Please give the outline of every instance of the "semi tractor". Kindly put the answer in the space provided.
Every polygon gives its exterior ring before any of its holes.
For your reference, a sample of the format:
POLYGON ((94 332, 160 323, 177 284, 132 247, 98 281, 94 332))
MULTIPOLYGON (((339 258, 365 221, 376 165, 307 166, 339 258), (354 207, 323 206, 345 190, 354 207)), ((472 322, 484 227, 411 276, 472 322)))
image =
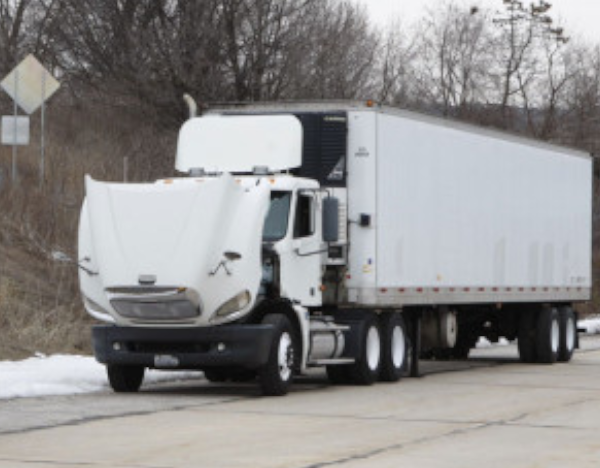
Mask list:
POLYGON ((578 344, 575 303, 591 299, 593 161, 589 154, 455 121, 366 102, 293 103, 213 106, 198 116, 190 98, 190 117, 180 129, 175 165, 178 176, 149 183, 106 183, 86 177, 86 198, 82 207, 79 230, 80 285, 86 311, 101 322, 92 329, 95 358, 106 366, 109 383, 115 392, 135 392, 141 387, 146 369, 201 369, 210 381, 257 381, 264 395, 285 395, 294 377, 323 366, 332 383, 368 385, 378 381, 395 382, 405 375, 419 375, 419 358, 465 359, 479 338, 517 340, 520 359, 526 363, 568 362, 578 344))

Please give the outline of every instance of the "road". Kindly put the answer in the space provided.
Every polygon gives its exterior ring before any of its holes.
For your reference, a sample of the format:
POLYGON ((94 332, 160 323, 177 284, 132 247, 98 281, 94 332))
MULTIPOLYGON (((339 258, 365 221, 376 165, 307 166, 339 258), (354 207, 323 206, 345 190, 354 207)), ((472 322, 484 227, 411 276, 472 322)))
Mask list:
POLYGON ((468 362, 424 363, 425 377, 405 380, 397 384, 378 384, 372 387, 329 386, 322 371, 303 379, 286 398, 261 398, 253 385, 213 385, 201 378, 146 388, 138 395, 95 394, 69 397, 52 397, 0 402, 0 467, 20 468, 97 467, 173 468, 186 467, 318 468, 399 467, 597 467, 600 462, 600 337, 584 338, 583 347, 571 363, 551 366, 519 364, 514 346, 478 350, 468 362))

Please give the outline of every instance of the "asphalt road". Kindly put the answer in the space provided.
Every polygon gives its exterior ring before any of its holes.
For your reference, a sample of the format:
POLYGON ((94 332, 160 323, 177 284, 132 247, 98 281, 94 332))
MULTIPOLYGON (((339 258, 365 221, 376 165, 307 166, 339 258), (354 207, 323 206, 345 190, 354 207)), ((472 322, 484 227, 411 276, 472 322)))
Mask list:
POLYGON ((147 388, 137 395, 94 394, 81 396, 0 401, 0 467, 109 467, 164 468, 186 467, 235 468, 239 467, 346 468, 369 467, 513 467, 600 467, 600 336, 582 340, 583 348, 570 364, 524 365, 517 362, 514 346, 479 350, 468 362, 424 363, 425 377, 369 387, 337 387, 328 384, 322 371, 302 380, 286 398, 261 398, 253 385, 213 385, 201 378, 147 388))

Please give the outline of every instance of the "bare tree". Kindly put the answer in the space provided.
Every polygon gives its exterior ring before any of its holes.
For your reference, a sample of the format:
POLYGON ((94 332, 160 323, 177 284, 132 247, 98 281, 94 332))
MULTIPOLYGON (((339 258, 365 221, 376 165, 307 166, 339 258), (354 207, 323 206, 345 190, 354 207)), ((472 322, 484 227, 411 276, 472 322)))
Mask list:
POLYGON ((554 137, 560 111, 560 107, 566 86, 572 76, 574 70, 570 62, 568 50, 564 49, 568 39, 563 35, 562 28, 547 31, 542 37, 538 45, 537 60, 531 64, 531 68, 526 71, 520 69, 517 73, 517 77, 523 108, 526 114, 529 133, 539 138, 548 140, 554 137))
POLYGON ((370 97, 376 97, 376 89, 374 81, 376 73, 376 63, 379 39, 372 29, 365 9, 347 1, 320 0, 310 8, 306 20, 299 24, 301 42, 290 56, 293 60, 288 71, 290 83, 284 97, 294 99, 348 99, 370 97))
POLYGON ((558 43, 564 39, 562 29, 553 27, 553 21, 549 14, 552 5, 544 0, 533 2, 526 6, 519 0, 503 0, 505 10, 496 16, 494 23, 498 28, 499 33, 496 40, 495 47, 498 53, 498 59, 496 63, 496 82, 500 111, 502 119, 501 125, 509 128, 511 117, 510 112, 512 107, 519 105, 518 96, 523 97, 523 91, 536 79, 539 55, 538 54, 540 41, 546 36, 552 35, 558 43))
POLYGON ((476 109, 473 108, 486 100, 486 87, 489 80, 490 43, 489 20, 489 13, 476 7, 466 9, 454 3, 446 3, 434 10, 429 10, 419 29, 420 40, 421 76, 421 94, 429 96, 430 103, 439 103, 443 115, 455 115, 466 118, 476 109))
POLYGON ((412 106, 417 99, 415 80, 415 68, 418 58, 417 41, 413 38, 409 37, 404 28, 399 22, 393 22, 380 46, 379 81, 378 101, 400 106, 412 106))

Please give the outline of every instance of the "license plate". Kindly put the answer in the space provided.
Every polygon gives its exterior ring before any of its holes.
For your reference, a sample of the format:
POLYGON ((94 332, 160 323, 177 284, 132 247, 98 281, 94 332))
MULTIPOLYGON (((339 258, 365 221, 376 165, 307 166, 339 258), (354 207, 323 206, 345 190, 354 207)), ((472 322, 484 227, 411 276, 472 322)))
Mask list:
POLYGON ((155 367, 160 368, 176 368, 179 366, 180 362, 178 358, 174 356, 170 355, 155 355, 154 359, 154 363, 155 367))

